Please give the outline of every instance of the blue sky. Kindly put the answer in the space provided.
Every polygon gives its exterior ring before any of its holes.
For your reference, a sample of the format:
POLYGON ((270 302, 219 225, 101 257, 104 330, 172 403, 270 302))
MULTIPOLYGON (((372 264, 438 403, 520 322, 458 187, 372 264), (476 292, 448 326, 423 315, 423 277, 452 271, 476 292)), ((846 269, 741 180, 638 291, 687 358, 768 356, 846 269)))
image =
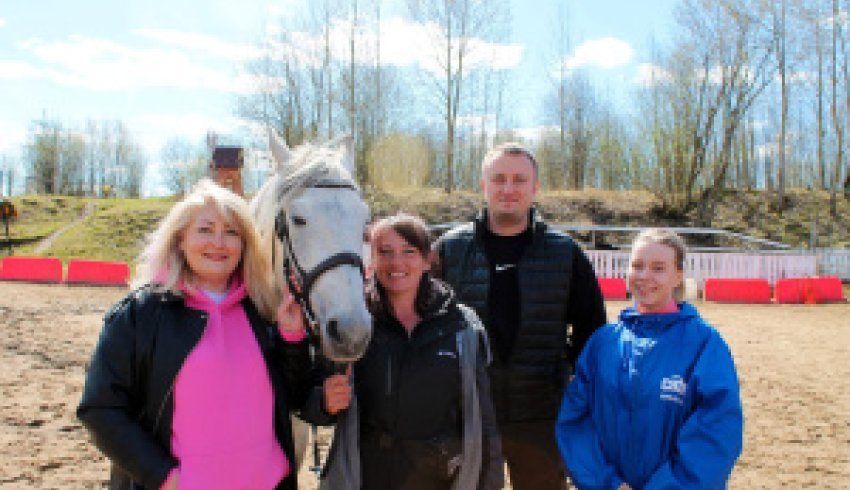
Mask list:
MULTIPOLYGON (((275 31, 282 17, 293 16, 304 10, 307 0, 268 1, 264 0, 129 0, 122 2, 111 0, 0 0, 0 158, 18 160, 29 124, 46 110, 48 117, 71 125, 82 124, 87 120, 124 120, 155 164, 161 146, 169 136, 184 136, 199 143, 208 129, 230 134, 243 124, 233 114, 236 96, 251 88, 242 67, 258 53, 257 44, 275 31)), ((649 47, 653 39, 662 45, 673 30, 672 11, 676 0, 511 0, 512 36, 509 45, 497 46, 505 68, 514 68, 511 81, 512 121, 517 127, 540 127, 543 93, 552 83, 547 74, 554 69, 556 51, 552 46, 559 3, 567 12, 572 50, 565 62, 574 68, 584 68, 601 90, 615 101, 622 101, 651 59, 649 47)), ((397 63, 409 63, 416 46, 402 46, 416 28, 397 14, 403 11, 403 2, 387 2, 384 12, 387 27, 381 30, 390 40, 382 45, 398 49, 397 63)), ((384 59, 393 62, 393 52, 388 52, 384 59)))

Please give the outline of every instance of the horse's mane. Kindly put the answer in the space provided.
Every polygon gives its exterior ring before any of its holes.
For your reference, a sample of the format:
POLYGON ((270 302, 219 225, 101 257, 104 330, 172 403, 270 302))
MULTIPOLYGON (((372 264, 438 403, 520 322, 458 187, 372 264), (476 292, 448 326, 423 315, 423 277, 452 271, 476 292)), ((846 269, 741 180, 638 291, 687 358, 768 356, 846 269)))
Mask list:
POLYGON ((315 145, 307 143, 292 150, 290 159, 285 165, 279 165, 276 171, 261 188, 251 201, 250 206, 262 239, 264 250, 273 250, 272 257, 276 280, 280 279, 278 263, 282 256, 282 248, 275 234, 275 220, 281 211, 288 208, 293 200, 304 190, 319 183, 326 183, 350 185, 357 189, 356 183, 340 162, 345 152, 341 149, 315 145))

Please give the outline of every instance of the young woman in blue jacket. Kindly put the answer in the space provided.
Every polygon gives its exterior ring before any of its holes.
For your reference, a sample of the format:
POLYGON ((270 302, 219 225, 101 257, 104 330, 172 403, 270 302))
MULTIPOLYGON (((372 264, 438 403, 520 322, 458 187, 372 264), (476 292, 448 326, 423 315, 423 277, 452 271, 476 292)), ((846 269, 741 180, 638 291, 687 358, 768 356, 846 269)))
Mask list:
POLYGON ((605 325, 593 334, 578 359, 575 376, 565 392, 556 427, 556 435, 560 450, 573 482, 579 489, 723 489, 742 450, 743 416, 736 370, 729 348, 717 331, 702 319, 694 307, 685 302, 677 302, 682 290, 685 247, 680 237, 668 229, 649 229, 638 235, 633 245, 627 282, 636 304, 621 312, 617 323, 605 325))

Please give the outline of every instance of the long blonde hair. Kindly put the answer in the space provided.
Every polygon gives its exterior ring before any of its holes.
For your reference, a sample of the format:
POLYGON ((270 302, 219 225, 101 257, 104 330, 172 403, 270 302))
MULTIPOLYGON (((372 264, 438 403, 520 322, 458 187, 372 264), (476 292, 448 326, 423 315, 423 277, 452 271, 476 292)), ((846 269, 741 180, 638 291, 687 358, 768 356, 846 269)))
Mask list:
POLYGON ((192 273, 179 247, 183 234, 197 212, 206 205, 213 204, 223 218, 236 227, 243 242, 242 258, 235 274, 240 271, 249 297, 262 315, 273 321, 279 299, 271 283, 272 272, 266 254, 262 253, 260 237, 250 213, 248 205, 243 198, 205 178, 198 182, 189 194, 182 200, 174 205, 148 238, 146 246, 137 260, 136 276, 133 282, 134 287, 150 284, 160 291, 168 291, 178 295, 183 295, 178 288, 181 282, 191 283, 192 273))

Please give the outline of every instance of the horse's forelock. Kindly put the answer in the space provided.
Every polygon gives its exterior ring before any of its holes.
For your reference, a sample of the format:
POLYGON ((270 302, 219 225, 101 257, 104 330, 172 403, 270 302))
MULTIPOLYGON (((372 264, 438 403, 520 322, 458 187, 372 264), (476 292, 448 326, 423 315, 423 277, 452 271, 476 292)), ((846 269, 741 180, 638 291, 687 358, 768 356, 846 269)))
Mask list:
POLYGON ((274 236, 275 219, 282 210, 287 209, 294 198, 300 195, 301 191, 320 182, 329 182, 357 186, 348 172, 341 163, 345 153, 340 149, 323 146, 316 146, 308 143, 291 150, 291 157, 288 164, 280 172, 273 174, 263 186, 252 201, 252 208, 261 234, 274 236))

